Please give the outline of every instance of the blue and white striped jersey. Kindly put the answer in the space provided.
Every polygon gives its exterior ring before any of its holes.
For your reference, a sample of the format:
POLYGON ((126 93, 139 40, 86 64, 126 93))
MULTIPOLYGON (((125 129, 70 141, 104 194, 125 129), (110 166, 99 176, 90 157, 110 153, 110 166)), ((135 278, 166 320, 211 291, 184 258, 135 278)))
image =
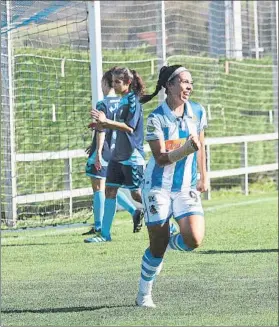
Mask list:
MULTIPOLYGON (((165 102, 151 113, 148 117, 147 122, 147 128, 146 141, 149 141, 161 139, 165 141, 166 151, 170 151, 179 147, 185 143, 190 134, 197 135, 206 128, 207 122, 205 109, 198 103, 192 101, 188 101, 185 104, 183 117, 177 118, 165 102)), ((162 167, 157 164, 153 156, 150 159, 145 170, 144 183, 144 188, 161 189, 161 188, 166 189, 172 192, 180 192, 182 189, 195 188, 197 183, 197 154, 196 152, 175 163, 162 167)))

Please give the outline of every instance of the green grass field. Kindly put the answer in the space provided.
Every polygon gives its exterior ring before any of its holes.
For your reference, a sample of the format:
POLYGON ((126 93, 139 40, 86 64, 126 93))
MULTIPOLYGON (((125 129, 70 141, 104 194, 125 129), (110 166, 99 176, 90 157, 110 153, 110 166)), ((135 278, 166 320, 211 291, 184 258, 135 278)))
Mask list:
POLYGON ((2 308, 1 325, 8 326, 145 326, 278 326, 278 247, 277 192, 270 192, 246 197, 239 195, 204 201, 206 220, 206 237, 201 247, 194 252, 186 253, 171 251, 166 254, 164 266, 154 288, 154 302, 158 305, 155 310, 138 308, 134 304, 139 278, 141 257, 148 244, 147 230, 133 235, 131 220, 127 213, 119 212, 114 223, 111 243, 99 244, 84 244, 82 234, 89 226, 61 228, 54 228, 2 233, 2 308))

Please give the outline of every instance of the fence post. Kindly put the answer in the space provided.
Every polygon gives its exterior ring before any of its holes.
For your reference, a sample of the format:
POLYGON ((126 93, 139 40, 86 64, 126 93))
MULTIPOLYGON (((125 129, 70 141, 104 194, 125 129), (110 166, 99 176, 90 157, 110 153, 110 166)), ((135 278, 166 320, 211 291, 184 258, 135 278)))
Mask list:
MULTIPOLYGON (((246 141, 245 140, 242 144, 241 142, 241 166, 245 168, 249 167, 248 166, 248 146, 246 141)), ((247 195, 249 194, 249 187, 248 174, 246 171, 243 177, 241 177, 241 187, 244 194, 247 195)))
POLYGON ((234 40, 234 58, 239 59, 237 60, 242 60, 243 56, 242 51, 242 29, 241 10, 241 1, 234 0, 232 3, 233 5, 233 24, 234 34, 233 32, 234 40))
POLYGON ((255 44, 255 49, 256 59, 259 59, 259 43, 258 26, 258 6, 257 1, 253 1, 254 19, 254 26, 255 44))
POLYGON ((151 74, 153 77, 154 73, 154 59, 151 59, 151 74))
POLYGON ((207 167, 208 183, 208 189, 205 193, 204 196, 205 200, 210 200, 211 198, 211 187, 210 170, 211 170, 210 165, 210 145, 206 145, 206 163, 207 167))
POLYGON ((64 160, 64 177, 65 175, 64 182, 64 189, 70 192, 69 197, 69 212, 70 218, 72 217, 73 207, 72 188, 72 158, 68 158, 64 160))
POLYGON ((232 53, 233 47, 233 13, 232 2, 230 1, 225 1, 225 45, 226 53, 225 51, 226 58, 232 58, 233 56, 233 51, 232 53))
MULTIPOLYGON (((160 69, 160 68, 166 64, 166 41, 165 20, 165 2, 163 1, 156 1, 157 5, 159 6, 158 10, 158 14, 156 16, 157 21, 156 22, 156 52, 158 60, 158 74, 160 69)), ((163 89, 158 93, 158 97, 159 103, 163 102, 165 98, 165 94, 163 89)))

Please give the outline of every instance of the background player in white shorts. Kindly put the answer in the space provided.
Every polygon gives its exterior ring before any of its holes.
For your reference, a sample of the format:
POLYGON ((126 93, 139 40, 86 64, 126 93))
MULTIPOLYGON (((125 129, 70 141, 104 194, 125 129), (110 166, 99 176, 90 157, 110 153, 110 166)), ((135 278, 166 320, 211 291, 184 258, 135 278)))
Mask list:
POLYGON ((190 251, 198 247, 202 242, 205 230, 203 209, 201 204, 200 193, 206 191, 207 186, 204 133, 204 129, 207 124, 205 111, 201 104, 188 100, 193 89, 193 84, 191 74, 186 68, 178 65, 161 68, 155 92, 151 95, 144 96, 141 100, 142 104, 148 102, 164 87, 167 95, 166 100, 150 114, 147 120, 147 130, 146 139, 150 146, 153 155, 150 159, 145 171, 142 187, 142 195, 145 212, 145 222, 148 228, 150 246, 145 252, 142 259, 141 275, 138 295, 136 301, 138 306, 155 307, 151 295, 152 287, 155 276, 160 273, 164 254, 167 248, 182 251, 190 251), (169 229, 169 220, 172 216, 178 222, 180 233, 170 236, 169 229), (197 168, 199 168, 200 180, 197 180, 197 168))

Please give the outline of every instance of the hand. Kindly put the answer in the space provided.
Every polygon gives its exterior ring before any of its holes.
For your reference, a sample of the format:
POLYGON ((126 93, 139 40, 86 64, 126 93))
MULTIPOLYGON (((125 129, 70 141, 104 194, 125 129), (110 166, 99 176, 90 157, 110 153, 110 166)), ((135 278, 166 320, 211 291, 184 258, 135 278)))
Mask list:
POLYGON ((90 122, 92 123, 88 124, 88 128, 91 128, 92 130, 96 129, 97 123, 95 122, 90 122))
POLYGON ((86 154, 88 154, 89 155, 91 150, 91 146, 93 145, 89 145, 85 150, 86 154))
POLYGON ((208 184, 207 180, 201 179, 199 180, 198 181, 197 186, 197 190, 202 193, 207 191, 208 189, 208 184))
POLYGON ((91 112, 91 117, 95 119, 98 123, 102 124, 106 122, 107 119, 105 114, 104 113, 104 112, 96 110, 97 109, 92 109, 91 112))
POLYGON ((188 139, 188 140, 192 140, 193 144, 193 145, 197 152, 200 148, 201 146, 201 144, 197 135, 190 135, 188 139))
POLYGON ((101 161, 101 155, 97 153, 95 160, 94 167, 95 165, 95 167, 98 171, 101 170, 102 166, 101 161))

